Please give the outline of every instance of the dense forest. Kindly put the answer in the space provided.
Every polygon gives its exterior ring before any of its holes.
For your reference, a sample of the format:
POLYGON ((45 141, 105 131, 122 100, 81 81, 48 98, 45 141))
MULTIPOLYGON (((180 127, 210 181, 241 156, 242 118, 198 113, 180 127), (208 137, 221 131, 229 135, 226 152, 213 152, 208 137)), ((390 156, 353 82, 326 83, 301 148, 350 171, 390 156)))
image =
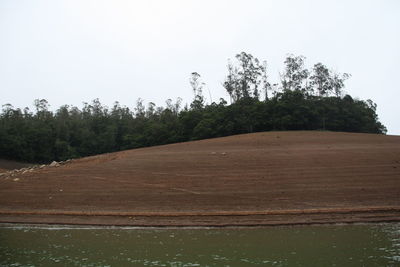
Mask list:
POLYGON ((49 103, 44 99, 34 101, 36 110, 15 108, 10 104, 3 105, 0 117, 0 157, 19 161, 43 163, 127 149, 245 133, 278 130, 322 130, 386 134, 386 129, 378 120, 375 104, 370 100, 364 101, 355 99, 348 95, 343 95, 344 82, 351 75, 336 73, 320 63, 315 64, 311 70, 306 69, 303 56, 288 55, 284 62, 284 69, 280 76, 280 81, 274 84, 270 83, 267 73, 267 64, 247 53, 243 52, 235 56, 233 61, 228 61, 227 72, 223 85, 230 97, 229 102, 221 98, 218 102, 206 103, 203 93, 204 86, 200 74, 193 72, 188 82, 195 95, 192 102, 183 106, 180 98, 175 101, 167 100, 165 107, 157 107, 153 102, 146 105, 139 98, 133 110, 116 102, 111 108, 102 105, 97 98, 90 103, 84 103, 82 108, 65 105, 53 112, 49 110, 49 103))

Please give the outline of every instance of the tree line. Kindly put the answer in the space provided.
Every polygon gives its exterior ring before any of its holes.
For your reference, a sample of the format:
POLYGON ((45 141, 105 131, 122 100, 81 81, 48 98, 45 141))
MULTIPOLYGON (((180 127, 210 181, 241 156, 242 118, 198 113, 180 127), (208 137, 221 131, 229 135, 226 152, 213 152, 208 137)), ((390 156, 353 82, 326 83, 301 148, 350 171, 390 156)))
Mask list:
POLYGON ((146 106, 143 100, 138 99, 133 110, 116 102, 110 108, 102 104, 97 98, 90 103, 84 103, 82 108, 65 105, 60 107, 54 112, 50 110, 48 101, 44 99, 34 101, 35 110, 15 108, 9 104, 3 105, 0 117, 0 157, 19 161, 43 163, 135 148, 238 134, 264 131, 283 130, 322 130, 386 134, 386 128, 379 122, 376 112, 376 104, 369 100, 365 101, 352 98, 350 95, 343 95, 344 82, 351 75, 336 73, 321 63, 316 63, 310 71, 304 66, 305 58, 301 56, 288 55, 284 62, 284 68, 278 83, 271 83, 268 76, 266 61, 262 62, 250 54, 243 52, 235 56, 234 60, 228 62, 227 68, 228 72, 222 85, 230 96, 230 104, 223 98, 216 102, 206 103, 203 95, 204 83, 197 72, 192 72, 189 82, 195 96, 190 104, 183 106, 180 97, 176 101, 166 100, 166 107, 159 107, 150 102, 146 106))

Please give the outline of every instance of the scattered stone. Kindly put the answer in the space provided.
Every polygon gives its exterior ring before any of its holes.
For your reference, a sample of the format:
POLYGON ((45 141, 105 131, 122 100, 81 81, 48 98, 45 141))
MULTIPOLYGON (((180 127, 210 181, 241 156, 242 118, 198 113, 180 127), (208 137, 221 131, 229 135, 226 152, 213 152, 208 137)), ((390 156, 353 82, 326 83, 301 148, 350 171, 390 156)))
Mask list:
POLYGON ((25 168, 11 170, 1 173, 0 172, 0 177, 3 177, 7 179, 13 177, 17 175, 22 175, 28 172, 32 172, 37 169, 42 169, 49 166, 50 167, 57 167, 61 165, 61 164, 65 164, 67 162, 72 161, 70 158, 69 160, 61 162, 54 161, 48 165, 33 165, 29 167, 23 167, 25 168))
POLYGON ((16 181, 14 182, 21 180, 18 178, 14 178, 13 181, 16 181))
POLYGON ((221 155, 226 155, 227 153, 226 152, 222 152, 221 155))

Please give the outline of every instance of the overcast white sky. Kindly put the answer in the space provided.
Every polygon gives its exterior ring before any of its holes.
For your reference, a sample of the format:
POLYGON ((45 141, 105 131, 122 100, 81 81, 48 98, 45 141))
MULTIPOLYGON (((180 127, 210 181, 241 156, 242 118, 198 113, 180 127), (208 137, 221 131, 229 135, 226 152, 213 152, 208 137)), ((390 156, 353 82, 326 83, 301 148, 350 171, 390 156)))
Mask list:
POLYGON ((378 114, 382 123, 387 126, 389 134, 400 135, 400 91, 398 80, 400 76, 400 1, 394 0, 327 1, 207 0, 144 0, 140 1, 26 0, 0 0, 0 104, 10 103, 17 107, 32 107, 33 99, 46 98, 50 103, 53 110, 66 103, 79 106, 96 98, 110 107, 115 100, 129 107, 134 107, 137 97, 163 106, 166 99, 182 97, 185 103, 193 99, 188 80, 191 72, 199 72, 211 93, 214 101, 228 97, 221 85, 226 74, 227 59, 242 51, 250 53, 262 60, 267 60, 272 81, 277 80, 286 54, 304 55, 308 66, 321 62, 338 71, 352 74, 352 78, 346 82, 346 92, 361 99, 371 99, 378 104, 378 114))

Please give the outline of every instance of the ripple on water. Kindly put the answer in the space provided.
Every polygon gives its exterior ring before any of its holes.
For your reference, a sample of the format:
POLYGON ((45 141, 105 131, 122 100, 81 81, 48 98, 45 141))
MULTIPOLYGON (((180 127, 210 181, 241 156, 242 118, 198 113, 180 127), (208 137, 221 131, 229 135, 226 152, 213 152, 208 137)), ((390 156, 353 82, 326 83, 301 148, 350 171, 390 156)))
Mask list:
POLYGON ((311 226, 226 229, 148 229, 105 227, 82 227, 31 227, 22 226, 0 228, 0 266, 125 266, 129 264, 141 266, 247 266, 260 265, 281 266, 293 265, 300 266, 316 265, 321 266, 342 266, 358 264, 369 266, 392 266, 400 263, 400 224, 381 224, 373 225, 311 226))

